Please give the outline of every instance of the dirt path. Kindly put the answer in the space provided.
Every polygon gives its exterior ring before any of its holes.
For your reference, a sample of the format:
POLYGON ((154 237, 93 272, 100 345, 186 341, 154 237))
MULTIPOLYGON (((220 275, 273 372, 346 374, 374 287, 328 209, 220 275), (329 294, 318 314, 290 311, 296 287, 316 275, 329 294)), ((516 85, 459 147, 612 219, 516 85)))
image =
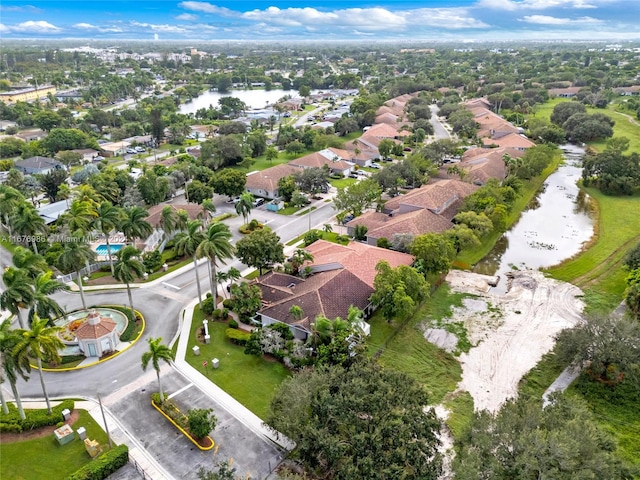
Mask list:
POLYGON ((570 284, 546 278, 540 271, 514 271, 510 290, 504 295, 488 294, 482 283, 477 281, 478 275, 469 272, 453 271, 446 278, 453 291, 476 294, 483 298, 495 308, 500 310, 502 315, 501 321, 487 326, 484 332, 484 339, 467 353, 460 354, 463 373, 459 387, 469 392, 473 397, 476 409, 495 411, 509 398, 516 396, 519 380, 540 361, 541 357, 553 347, 555 335, 564 328, 571 327, 579 320, 583 305, 578 297, 582 294, 581 290, 570 284))

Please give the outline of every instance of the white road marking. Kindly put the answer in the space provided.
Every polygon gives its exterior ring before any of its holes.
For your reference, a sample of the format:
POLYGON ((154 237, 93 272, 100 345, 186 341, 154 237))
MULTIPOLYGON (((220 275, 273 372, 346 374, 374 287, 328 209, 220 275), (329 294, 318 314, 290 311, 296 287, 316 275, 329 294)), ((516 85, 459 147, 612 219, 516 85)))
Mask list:
POLYGON ((168 400, 171 399, 177 395, 181 393, 189 388, 193 386, 193 383, 189 383, 189 384, 185 386, 173 393, 167 397, 168 400))
POLYGON ((170 284, 166 282, 162 282, 162 283, 164 286, 172 288, 177 290, 181 290, 182 287, 180 287, 170 284))

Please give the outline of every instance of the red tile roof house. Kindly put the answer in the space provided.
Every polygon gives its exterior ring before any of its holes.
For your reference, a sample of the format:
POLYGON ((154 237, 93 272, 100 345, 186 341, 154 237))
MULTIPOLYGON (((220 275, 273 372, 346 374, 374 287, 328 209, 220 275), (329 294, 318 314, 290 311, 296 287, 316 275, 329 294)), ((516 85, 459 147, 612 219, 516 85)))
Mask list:
POLYGON ((474 192, 478 187, 472 184, 453 179, 441 180, 423 186, 406 194, 394 198, 386 202, 382 212, 368 212, 352 220, 346 224, 348 235, 354 235, 356 225, 367 225, 366 241, 370 245, 376 245, 379 238, 385 238, 391 242, 395 234, 407 234, 418 235, 428 233, 440 233, 447 230, 453 226, 451 220, 455 215, 465 197, 474 192))
MULTIPOLYGON (((311 332, 311 325, 319 314, 331 319, 338 317, 346 318, 350 306, 355 306, 363 310, 368 318, 373 308, 369 299, 374 290, 373 285, 376 273, 375 267, 380 260, 385 260, 393 267, 413 264, 413 257, 407 254, 354 242, 346 246, 319 240, 306 248, 315 258, 310 264, 312 274, 304 279, 278 272, 272 272, 256 279, 255 283, 261 288, 263 306, 258 314, 264 326, 280 322, 288 325, 296 338, 305 341, 311 332), (304 313, 304 318, 298 320, 290 314, 290 308, 295 305, 301 307, 304 313)), ((368 325, 364 325, 364 331, 368 332, 368 325)))
POLYGON ((340 174, 346 177, 350 174, 353 168, 353 164, 342 160, 340 156, 329 149, 324 149, 324 150, 310 154, 288 162, 289 165, 305 169, 308 168, 322 168, 326 165, 332 174, 340 174))
POLYGON ((275 199, 279 196, 278 191, 278 181, 283 178, 301 171, 299 167, 287 164, 282 164, 260 171, 250 172, 247 176, 245 189, 253 195, 271 199, 275 199))
MULTIPOLYGON (((505 178, 507 174, 507 169, 503 158, 506 153, 515 158, 519 158, 523 156, 524 152, 520 150, 509 148, 473 148, 466 151, 461 161, 455 164, 457 168, 465 172, 465 180, 481 186, 485 184, 489 179, 494 178, 501 180, 505 178)), ((438 178, 458 178, 457 174, 448 172, 448 169, 455 165, 449 164, 445 164, 440 169, 438 173, 438 178)))

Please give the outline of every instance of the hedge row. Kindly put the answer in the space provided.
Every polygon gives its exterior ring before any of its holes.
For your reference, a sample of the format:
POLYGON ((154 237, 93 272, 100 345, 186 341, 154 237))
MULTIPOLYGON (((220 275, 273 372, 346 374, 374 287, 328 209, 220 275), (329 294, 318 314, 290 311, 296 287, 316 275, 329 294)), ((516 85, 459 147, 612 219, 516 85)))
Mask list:
POLYGON ((119 445, 104 453, 66 478, 66 480, 103 480, 123 466, 127 464, 129 459, 128 454, 128 445, 119 445))
POLYGON ((247 341, 250 339, 251 335, 250 333, 245 331, 233 328, 226 328, 225 333, 226 337, 233 343, 242 346, 246 345, 247 341))
POLYGON ((74 400, 65 400, 58 405, 52 408, 52 414, 49 415, 47 409, 25 409, 25 420, 21 419, 17 409, 13 404, 9 403, 9 414, 0 413, 0 432, 7 433, 18 433, 45 426, 55 425, 63 421, 62 410, 67 409, 71 412, 74 408, 74 400))

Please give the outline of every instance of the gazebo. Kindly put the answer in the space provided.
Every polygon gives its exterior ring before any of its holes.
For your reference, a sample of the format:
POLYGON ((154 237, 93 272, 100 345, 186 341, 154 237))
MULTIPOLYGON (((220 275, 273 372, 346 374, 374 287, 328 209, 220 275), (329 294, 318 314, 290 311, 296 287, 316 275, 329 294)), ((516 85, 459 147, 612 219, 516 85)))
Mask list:
POLYGON ((119 335, 116 327, 116 323, 112 318, 101 316, 98 311, 92 310, 87 317, 87 321, 76 330, 75 334, 78 341, 80 350, 88 357, 101 357, 106 354, 114 351, 119 341, 119 335))

